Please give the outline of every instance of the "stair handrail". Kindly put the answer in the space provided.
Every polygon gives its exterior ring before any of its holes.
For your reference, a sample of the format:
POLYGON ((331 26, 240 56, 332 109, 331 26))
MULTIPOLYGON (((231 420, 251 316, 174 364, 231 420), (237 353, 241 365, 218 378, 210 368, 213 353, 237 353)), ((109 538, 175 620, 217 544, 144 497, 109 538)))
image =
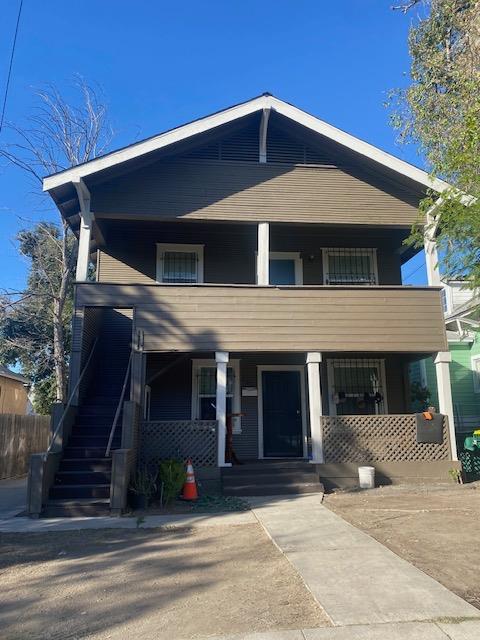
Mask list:
POLYGON ((77 381, 73 388, 71 392, 60 419, 58 422, 53 434, 49 445, 44 455, 44 459, 46 460, 54 445, 56 439, 69 409, 76 392, 80 385, 90 362, 96 347, 98 340, 97 336, 94 341, 88 357, 86 362, 81 371, 77 381))
POLYGON ((109 457, 112 443, 120 413, 122 408, 123 403, 127 384, 132 362, 133 354, 133 346, 130 353, 130 354, 128 363, 124 379, 121 393, 118 404, 116 410, 110 433, 107 447, 105 453, 105 457, 109 457))

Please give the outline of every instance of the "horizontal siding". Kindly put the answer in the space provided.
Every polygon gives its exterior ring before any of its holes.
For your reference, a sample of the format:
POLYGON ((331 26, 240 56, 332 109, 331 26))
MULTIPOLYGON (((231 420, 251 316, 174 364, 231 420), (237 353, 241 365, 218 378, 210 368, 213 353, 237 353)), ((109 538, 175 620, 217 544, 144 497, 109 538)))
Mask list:
POLYGON ((118 306, 135 306, 136 328, 145 331, 145 350, 171 351, 212 350, 242 351, 246 350, 261 351, 358 351, 433 352, 447 349, 439 291, 432 289, 361 287, 340 288, 330 287, 274 288, 210 285, 185 286, 171 285, 144 286, 95 284, 78 284, 77 293, 79 305, 118 306))
MULTIPOLYGON (((257 231, 253 225, 188 223, 133 223, 122 220, 109 223, 108 245, 99 252, 97 275, 98 281, 126 284, 154 284, 156 275, 156 243, 204 244, 205 283, 255 284, 255 254, 257 247, 257 231)), ((346 233, 336 228, 272 225, 270 231, 271 251, 299 252, 303 260, 303 284, 321 284, 323 280, 321 247, 365 247, 377 249, 379 284, 392 285, 401 283, 400 255, 397 251, 403 239, 398 230, 384 229, 359 229, 346 233)))
POLYGON ((416 220, 418 201, 407 189, 383 179, 363 172, 333 167, 299 166, 288 164, 268 164, 232 162, 192 161, 162 161, 104 183, 92 186, 92 208, 98 217, 116 217, 129 216, 157 219, 190 219, 244 221, 258 221, 343 224, 359 224, 409 226, 416 220))

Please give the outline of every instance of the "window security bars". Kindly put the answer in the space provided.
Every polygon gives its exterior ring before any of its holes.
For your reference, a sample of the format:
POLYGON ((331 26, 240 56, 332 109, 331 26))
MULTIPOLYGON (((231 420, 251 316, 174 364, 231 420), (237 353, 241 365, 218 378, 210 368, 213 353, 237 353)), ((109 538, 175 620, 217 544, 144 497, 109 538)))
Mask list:
POLYGON ((196 252, 172 251, 165 251, 162 255, 162 282, 167 283, 196 283, 198 280, 198 257, 196 252))
POLYGON ((342 359, 329 361, 330 371, 330 402, 334 407, 337 415, 367 415, 384 414, 386 410, 384 380, 383 361, 376 359, 342 359))
POLYGON ((324 283, 332 285, 374 285, 378 284, 377 266, 376 253, 376 249, 354 248, 331 248, 333 249, 323 249, 324 283))

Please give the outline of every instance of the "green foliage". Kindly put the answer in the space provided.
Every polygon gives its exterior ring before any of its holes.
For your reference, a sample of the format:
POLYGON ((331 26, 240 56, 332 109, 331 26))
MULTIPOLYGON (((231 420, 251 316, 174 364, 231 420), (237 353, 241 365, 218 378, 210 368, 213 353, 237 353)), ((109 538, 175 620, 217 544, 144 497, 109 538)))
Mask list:
POLYGON ((50 413, 50 405, 59 396, 55 375, 56 359, 54 345, 54 323, 57 315, 59 320, 62 342, 59 356, 64 367, 70 348, 70 322, 73 305, 73 290, 71 278, 67 277, 66 282, 62 282, 65 278, 59 265, 63 263, 73 264, 76 253, 76 243, 72 233, 63 238, 63 231, 57 225, 50 223, 40 223, 31 229, 21 231, 17 237, 20 254, 29 261, 30 266, 26 289, 20 292, 10 292, 0 298, 0 362, 5 365, 21 364, 22 373, 34 383, 34 407, 37 412, 45 414, 50 413))
POLYGON ((179 496, 186 478, 186 473, 184 465, 182 461, 173 459, 169 460, 161 461, 159 468, 159 479, 162 485, 162 496, 164 504, 168 504, 173 500, 179 496))
POLYGON ((154 495, 157 489, 157 475, 150 473, 146 467, 138 469, 132 479, 130 486, 130 490, 137 495, 143 495, 150 499, 154 495))
POLYGON ((413 407, 418 408, 422 410, 426 408, 430 402, 431 394, 428 388, 424 387, 418 382, 412 382, 410 389, 410 394, 411 400, 413 407))
POLYGON ((394 92, 391 97, 396 108, 391 121, 399 131, 401 140, 415 142, 426 159, 433 179, 438 177, 451 185, 443 193, 439 203, 437 191, 430 191, 422 203, 418 223, 414 226, 409 243, 419 247, 423 245, 425 221, 435 232, 440 256, 442 274, 449 278, 466 279, 471 286, 480 286, 480 7, 479 0, 430 0, 425 2, 426 13, 416 18, 410 30, 409 47, 411 57, 410 84, 406 90, 394 92), (433 216, 427 221, 425 215, 436 204, 433 216))

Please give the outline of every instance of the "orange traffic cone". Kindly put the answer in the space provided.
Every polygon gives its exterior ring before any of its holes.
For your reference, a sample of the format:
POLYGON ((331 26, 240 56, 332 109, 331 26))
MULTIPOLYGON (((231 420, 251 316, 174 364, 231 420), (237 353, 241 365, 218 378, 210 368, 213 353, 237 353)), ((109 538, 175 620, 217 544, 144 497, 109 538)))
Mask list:
POLYGON ((183 488, 182 499, 192 501, 197 499, 198 495, 194 472, 192 463, 191 459, 188 459, 187 464, 187 468, 186 479, 183 488))

